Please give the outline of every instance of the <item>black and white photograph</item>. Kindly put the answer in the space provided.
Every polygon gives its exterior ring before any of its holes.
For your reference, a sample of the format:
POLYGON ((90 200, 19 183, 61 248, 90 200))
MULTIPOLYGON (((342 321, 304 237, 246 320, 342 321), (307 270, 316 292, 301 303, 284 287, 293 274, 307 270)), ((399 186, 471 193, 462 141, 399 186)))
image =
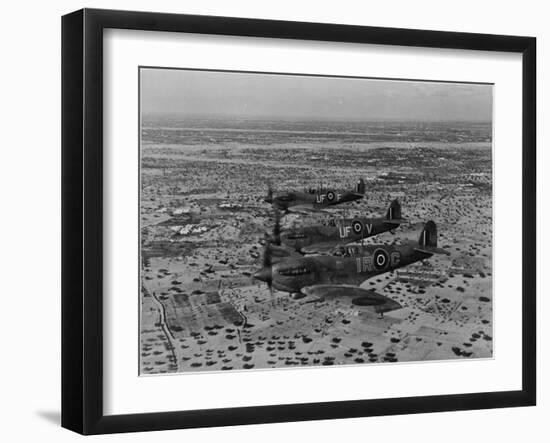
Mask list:
POLYGON ((370 442, 440 443, 541 441, 550 409, 550 383, 544 383, 550 324, 546 322, 550 234, 544 222, 550 217, 549 155, 543 156, 546 123, 550 118, 550 88, 540 87, 550 73, 550 29, 543 3, 530 0, 517 5, 469 0, 444 7, 435 0, 376 2, 265 1, 149 2, 139 0, 31 2, 10 2, 4 7, 2 93, 4 131, 3 184, 3 286, 2 441, 72 442, 93 434, 94 441, 171 442, 229 443, 336 442, 362 437, 370 442))
POLYGON ((550 32, 546 3, 529 0, 519 3, 467 0, 446 5, 436 0, 373 2, 210 0, 206 1, 86 0, 29 1, 4 3, 2 34, 2 189, 2 307, 1 442, 73 443, 93 435, 93 442, 330 443, 361 439, 371 443, 543 442, 550 413, 550 384, 544 378, 550 367, 549 292, 550 204, 550 157, 541 140, 550 140, 550 88, 542 84, 550 75, 550 32))
POLYGON ((493 251, 493 84, 380 78, 338 77, 278 73, 139 67, 139 241, 140 251, 139 372, 140 376, 211 371, 275 370, 344 365, 371 365, 493 358, 493 251))

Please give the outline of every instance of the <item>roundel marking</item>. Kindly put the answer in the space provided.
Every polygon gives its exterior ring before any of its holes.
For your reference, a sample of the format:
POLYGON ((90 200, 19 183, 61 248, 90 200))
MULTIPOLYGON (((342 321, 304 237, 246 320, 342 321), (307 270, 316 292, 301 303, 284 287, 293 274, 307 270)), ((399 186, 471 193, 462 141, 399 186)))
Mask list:
POLYGON ((352 223, 352 229, 355 234, 360 234, 362 233, 364 228, 362 222, 358 220, 354 220, 352 223))
POLYGON ((327 200, 329 201, 333 201, 335 199, 335 195, 333 191, 328 191, 327 194, 327 200))
POLYGON ((382 270, 387 268, 389 264, 389 255, 386 250, 382 249, 378 249, 374 251, 373 258, 374 266, 376 270, 382 270))

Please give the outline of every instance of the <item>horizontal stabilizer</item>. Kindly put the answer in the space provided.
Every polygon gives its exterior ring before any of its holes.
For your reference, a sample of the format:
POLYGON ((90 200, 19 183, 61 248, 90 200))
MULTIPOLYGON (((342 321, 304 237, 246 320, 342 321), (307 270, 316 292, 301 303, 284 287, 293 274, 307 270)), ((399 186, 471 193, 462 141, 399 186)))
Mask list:
POLYGON ((401 219, 398 219, 384 220, 384 223, 389 224, 399 224, 408 223, 409 221, 410 220, 399 218, 401 219))
POLYGON ((429 254, 438 254, 451 255, 449 251, 445 249, 437 247, 436 247, 424 246, 426 247, 421 247, 415 248, 416 251, 423 252, 429 254))

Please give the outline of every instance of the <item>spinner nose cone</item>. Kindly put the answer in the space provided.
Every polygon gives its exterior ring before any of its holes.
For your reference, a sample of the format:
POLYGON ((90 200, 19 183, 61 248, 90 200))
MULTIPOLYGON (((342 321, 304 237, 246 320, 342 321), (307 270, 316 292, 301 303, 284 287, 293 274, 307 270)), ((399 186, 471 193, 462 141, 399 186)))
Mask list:
POLYGON ((264 267, 256 272, 254 275, 254 278, 261 281, 270 283, 271 279, 271 269, 267 267, 264 267))

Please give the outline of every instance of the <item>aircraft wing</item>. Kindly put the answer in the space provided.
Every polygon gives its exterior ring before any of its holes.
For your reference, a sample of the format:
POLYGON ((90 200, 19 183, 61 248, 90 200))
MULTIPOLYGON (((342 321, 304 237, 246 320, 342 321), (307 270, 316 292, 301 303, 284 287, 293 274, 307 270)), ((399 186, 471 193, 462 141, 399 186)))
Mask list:
POLYGON ((302 213, 311 214, 309 213, 315 212, 322 211, 322 209, 318 207, 316 207, 312 204, 305 203, 303 204, 296 205, 290 206, 288 207, 287 211, 291 212, 302 213))
POLYGON ((436 254, 451 255, 451 254, 448 250, 441 248, 429 246, 423 246, 425 247, 421 247, 413 248, 417 251, 426 253, 431 254, 436 254))
POLYGON ((269 248, 269 252, 271 256, 274 263, 280 262, 287 258, 301 258, 302 256, 301 254, 291 249, 284 246, 270 245, 269 248))
POLYGON ((385 296, 374 291, 355 286, 343 285, 315 285, 302 288, 302 293, 322 299, 333 298, 352 297, 351 303, 358 306, 372 307, 376 313, 382 314, 382 313, 402 308, 399 303, 385 296))
POLYGON ((322 242, 314 244, 304 247, 302 247, 300 251, 304 254, 328 254, 332 252, 337 245, 342 242, 334 241, 328 242, 322 242))
POLYGON ((333 214, 337 208, 333 206, 325 206, 317 205, 313 203, 305 203, 301 204, 295 205, 287 207, 287 211, 291 212, 307 214, 322 212, 329 214, 333 214))

